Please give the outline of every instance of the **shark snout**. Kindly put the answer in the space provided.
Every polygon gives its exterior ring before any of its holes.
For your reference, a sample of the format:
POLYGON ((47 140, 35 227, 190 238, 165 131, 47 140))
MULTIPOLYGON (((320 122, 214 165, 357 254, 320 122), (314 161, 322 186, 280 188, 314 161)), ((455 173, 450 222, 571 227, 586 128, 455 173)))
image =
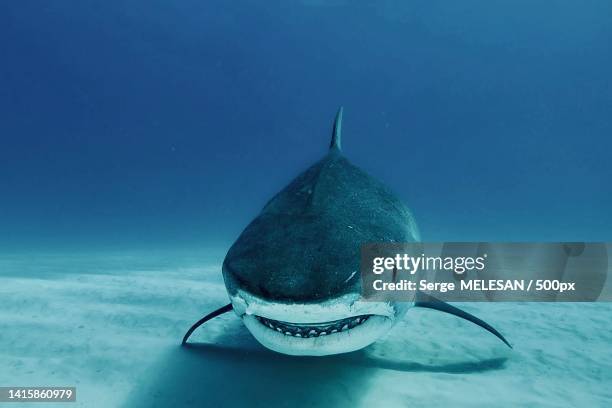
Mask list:
POLYGON ((297 262, 288 263, 279 268, 262 268, 257 270, 243 267, 239 264, 232 262, 226 262, 223 269, 224 279, 230 295, 239 289, 259 298, 289 303, 315 303, 352 294, 357 294, 361 292, 361 281, 359 272, 356 267, 351 269, 322 267, 315 262, 297 262))

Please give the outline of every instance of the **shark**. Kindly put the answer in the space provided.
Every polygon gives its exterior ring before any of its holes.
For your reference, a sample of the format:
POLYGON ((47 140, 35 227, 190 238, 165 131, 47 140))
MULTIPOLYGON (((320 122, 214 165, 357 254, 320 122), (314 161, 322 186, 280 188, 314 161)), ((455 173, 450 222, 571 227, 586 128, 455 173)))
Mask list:
POLYGON ((413 307, 423 307, 451 314, 474 323, 493 334, 510 347, 510 343, 493 327, 479 318, 423 292, 418 292, 412 302, 384 302, 368 301, 362 297, 362 281, 359 272, 361 244, 376 242, 420 242, 420 234, 412 212, 388 187, 349 161, 342 152, 342 130, 343 110, 340 106, 333 123, 329 148, 324 157, 304 171, 267 202, 261 211, 244 230, 229 250, 223 262, 222 273, 230 303, 210 313, 191 326, 183 338, 182 344, 186 345, 190 336, 199 326, 213 318, 233 310, 257 341, 270 350, 285 354, 319 356, 351 352, 364 348, 381 338, 413 307))

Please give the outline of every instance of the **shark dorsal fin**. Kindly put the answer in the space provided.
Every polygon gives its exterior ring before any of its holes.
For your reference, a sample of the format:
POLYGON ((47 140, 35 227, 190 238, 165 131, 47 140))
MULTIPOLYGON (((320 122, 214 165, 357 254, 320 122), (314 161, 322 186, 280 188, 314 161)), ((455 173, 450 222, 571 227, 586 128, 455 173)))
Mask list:
POLYGON ((338 111, 335 118, 333 126, 330 146, 330 150, 335 151, 341 152, 341 137, 342 127, 343 107, 341 106, 338 111))

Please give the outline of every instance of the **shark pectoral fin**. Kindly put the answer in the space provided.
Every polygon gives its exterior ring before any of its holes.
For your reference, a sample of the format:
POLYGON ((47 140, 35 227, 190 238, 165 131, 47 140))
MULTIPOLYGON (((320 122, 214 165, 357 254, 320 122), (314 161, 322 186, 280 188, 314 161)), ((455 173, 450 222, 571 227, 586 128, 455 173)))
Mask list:
POLYGON ((414 306, 416 307, 429 308, 451 314, 469 321, 483 328, 493 334, 505 343, 508 347, 513 348, 510 344, 497 330, 487 323, 480 319, 464 311, 423 292, 418 292, 414 306))
POLYGON ((198 321, 193 325, 191 327, 187 332, 184 337, 182 341, 182 345, 185 345, 188 339, 193 332, 200 326, 204 323, 220 315, 230 311, 233 309, 232 305, 231 303, 226 305, 221 308, 216 310, 205 316, 198 321))

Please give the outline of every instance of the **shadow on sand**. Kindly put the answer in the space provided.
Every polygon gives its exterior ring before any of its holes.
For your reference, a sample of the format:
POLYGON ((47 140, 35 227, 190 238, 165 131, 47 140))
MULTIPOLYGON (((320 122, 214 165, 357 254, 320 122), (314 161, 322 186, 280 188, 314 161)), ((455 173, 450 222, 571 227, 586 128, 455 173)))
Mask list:
POLYGON ((150 368, 159 374, 136 388, 126 403, 130 407, 208 406, 217 407, 247 406, 252 407, 274 407, 359 406, 359 402, 369 389, 369 381, 382 369, 410 372, 436 372, 462 374, 495 370, 503 368, 506 358, 498 358, 481 361, 438 365, 425 365, 420 363, 391 361, 370 356, 364 351, 325 357, 300 357, 288 356, 268 351, 251 340, 249 344, 227 346, 231 340, 217 339, 216 344, 197 343, 171 350, 157 366, 150 368))

